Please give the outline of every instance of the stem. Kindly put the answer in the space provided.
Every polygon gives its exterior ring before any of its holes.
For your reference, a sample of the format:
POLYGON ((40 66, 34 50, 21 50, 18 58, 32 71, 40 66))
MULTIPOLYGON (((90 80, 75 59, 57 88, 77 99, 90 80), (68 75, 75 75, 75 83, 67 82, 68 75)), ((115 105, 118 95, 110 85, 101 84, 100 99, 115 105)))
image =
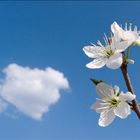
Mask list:
MULTIPOLYGON (((129 92, 132 92, 130 93, 135 94, 131 83, 129 75, 127 69, 127 64, 125 63, 123 63, 121 67, 121 69, 125 82, 129 92)), ((139 106, 136 99, 132 100, 132 102, 133 108, 137 115, 140 120, 140 111, 139 106)))
POLYGON ((128 47, 127 52, 126 58, 128 59, 130 55, 130 47, 128 47))

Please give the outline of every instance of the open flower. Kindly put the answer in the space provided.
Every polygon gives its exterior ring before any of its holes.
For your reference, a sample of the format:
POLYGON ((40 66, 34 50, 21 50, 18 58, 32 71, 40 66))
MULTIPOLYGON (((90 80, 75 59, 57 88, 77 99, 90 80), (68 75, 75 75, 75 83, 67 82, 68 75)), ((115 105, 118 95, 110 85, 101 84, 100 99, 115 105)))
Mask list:
POLYGON ((128 41, 124 41, 120 40, 117 36, 114 36, 109 39, 106 36, 105 39, 106 44, 104 47, 99 40, 97 43, 97 45, 92 44, 91 46, 85 46, 83 49, 83 50, 87 56, 91 58, 95 58, 94 60, 86 65, 87 67, 92 69, 101 68, 106 65, 108 68, 115 69, 119 68, 122 64, 123 61, 122 56, 122 52, 124 52, 129 46, 129 45, 128 41))
POLYGON ((140 33, 137 29, 137 27, 136 25, 132 31, 132 24, 129 25, 129 29, 128 30, 127 24, 126 22, 125 29, 123 29, 116 23, 118 22, 114 22, 111 26, 111 31, 113 32, 114 36, 116 36, 122 40, 128 41, 129 45, 136 45, 140 46, 140 35, 139 37, 140 33))
POLYGON ((96 88, 98 93, 102 99, 98 99, 98 101, 94 104, 92 105, 92 109, 96 110, 97 113, 101 113, 100 114, 99 122, 98 122, 100 126, 105 127, 112 123, 115 118, 115 116, 117 116, 123 119, 124 119, 131 113, 131 109, 129 103, 128 105, 128 100, 133 100, 135 99, 135 95, 131 94, 130 92, 126 92, 125 95, 123 92, 119 92, 119 87, 117 86, 113 87, 109 85, 104 83, 105 82, 102 82, 98 84, 96 88))

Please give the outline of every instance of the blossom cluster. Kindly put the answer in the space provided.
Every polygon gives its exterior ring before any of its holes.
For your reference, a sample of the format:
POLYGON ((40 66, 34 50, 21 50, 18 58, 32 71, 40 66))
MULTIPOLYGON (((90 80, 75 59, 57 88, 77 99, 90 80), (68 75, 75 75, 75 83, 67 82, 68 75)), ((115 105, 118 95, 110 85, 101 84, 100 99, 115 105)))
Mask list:
MULTIPOLYGON (((86 65, 86 67, 92 69, 96 69, 101 68, 105 66, 111 69, 116 69, 120 68, 124 63, 127 67, 127 64, 134 64, 134 60, 129 59, 129 57, 127 53, 126 55, 126 51, 128 52, 130 47, 134 45, 136 45, 140 46, 140 33, 136 26, 132 27, 132 24, 127 25, 127 22, 124 29, 115 22, 113 22, 111 26, 111 33, 110 37, 104 36, 105 45, 104 45, 99 41, 97 41, 97 45, 93 44, 84 47, 83 50, 88 57, 93 58, 93 61, 92 61, 86 65)), ((125 93, 119 91, 119 87, 115 85, 114 87, 105 83, 101 81, 96 83, 96 89, 101 98, 102 99, 97 99, 97 102, 90 107, 95 110, 98 113, 100 113, 100 117, 98 123, 99 125, 103 127, 107 126, 112 123, 115 118, 115 116, 119 117, 123 119, 127 117, 127 116, 131 114, 131 109, 133 109, 133 104, 131 103, 135 100, 136 96, 135 94, 130 91, 129 91, 125 93)))

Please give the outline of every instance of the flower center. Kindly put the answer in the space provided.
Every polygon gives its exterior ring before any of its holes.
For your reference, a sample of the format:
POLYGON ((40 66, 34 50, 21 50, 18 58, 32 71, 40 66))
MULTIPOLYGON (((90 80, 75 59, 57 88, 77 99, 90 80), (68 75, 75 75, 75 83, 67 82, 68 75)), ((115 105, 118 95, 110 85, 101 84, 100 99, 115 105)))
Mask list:
POLYGON ((117 107, 120 102, 120 101, 114 98, 110 100, 109 103, 110 103, 112 107, 117 107))
POLYGON ((105 54, 107 58, 108 58, 114 54, 114 52, 110 49, 106 49, 105 54))

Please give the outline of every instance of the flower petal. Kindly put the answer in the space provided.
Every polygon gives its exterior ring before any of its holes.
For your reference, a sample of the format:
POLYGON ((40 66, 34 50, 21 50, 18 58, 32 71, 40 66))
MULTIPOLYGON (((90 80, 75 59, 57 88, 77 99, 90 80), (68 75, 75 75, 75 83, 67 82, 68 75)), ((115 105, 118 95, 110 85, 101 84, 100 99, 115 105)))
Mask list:
POLYGON ((134 95, 130 92, 126 92, 125 94, 121 92, 121 94, 119 96, 120 100, 124 101, 133 100, 136 98, 136 95, 134 95))
POLYGON ((98 123, 100 126, 105 127, 111 124, 115 118, 115 115, 113 109, 109 109, 111 110, 107 110, 101 113, 98 123))
POLYGON ((130 31, 125 31, 124 34, 124 40, 131 40, 132 42, 132 43, 139 38, 139 34, 136 32, 132 31, 128 30, 130 31))
POLYGON ((117 53, 124 52, 132 43, 132 41, 118 41, 114 43, 115 45, 116 50, 114 51, 117 53))
POLYGON ((125 43, 129 43, 126 45, 130 46, 131 45, 136 45, 140 46, 139 35, 138 31, 137 30, 137 29, 133 31, 131 29, 127 30, 128 29, 123 30, 115 21, 111 26, 111 30, 113 33, 115 38, 116 37, 120 39, 120 41, 121 43, 122 41, 121 40, 126 41, 128 41, 125 43))
POLYGON ((99 95, 100 96, 102 97, 100 98, 110 99, 114 97, 115 96, 113 87, 103 82, 102 82, 98 84, 97 84, 96 88, 97 92, 99 95))
POLYGON ((108 60, 106 64, 107 67, 111 69, 115 69, 119 68, 122 64, 123 60, 122 58, 122 54, 121 53, 117 53, 117 54, 112 55, 108 60))
POLYGON ((116 97, 119 92, 119 88, 116 84, 114 87, 114 88, 115 93, 116 97))
POLYGON ((105 102, 104 102, 100 100, 101 101, 98 101, 91 106, 91 109, 93 109, 98 113, 100 113, 110 108, 109 103, 105 102))
POLYGON ((114 110, 115 115, 123 119, 125 119, 131 112, 130 106, 125 102, 120 102, 119 104, 114 110))
POLYGON ((100 57, 101 58, 97 58, 95 59, 91 62, 86 65, 86 67, 91 68, 89 69, 94 69, 101 68, 106 64, 107 60, 106 58, 100 57))
POLYGON ((124 30, 116 23, 118 22, 113 22, 113 24, 111 26, 111 31, 113 32, 114 36, 121 38, 123 38, 123 36, 124 30))
POLYGON ((93 46, 85 46, 83 49, 83 50, 88 57, 92 58, 96 58, 102 56, 104 56, 104 52, 103 54, 104 48, 103 47, 93 46))

